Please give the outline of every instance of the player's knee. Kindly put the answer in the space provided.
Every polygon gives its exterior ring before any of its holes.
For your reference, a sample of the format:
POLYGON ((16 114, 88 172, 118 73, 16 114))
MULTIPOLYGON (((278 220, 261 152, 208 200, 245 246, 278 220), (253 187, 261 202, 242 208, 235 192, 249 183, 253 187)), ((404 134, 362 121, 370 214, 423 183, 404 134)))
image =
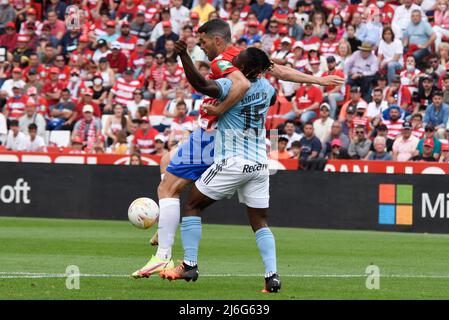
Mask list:
POLYGON ((197 201, 186 201, 186 202, 183 207, 185 216, 199 216, 201 212, 201 208, 198 203, 197 201))

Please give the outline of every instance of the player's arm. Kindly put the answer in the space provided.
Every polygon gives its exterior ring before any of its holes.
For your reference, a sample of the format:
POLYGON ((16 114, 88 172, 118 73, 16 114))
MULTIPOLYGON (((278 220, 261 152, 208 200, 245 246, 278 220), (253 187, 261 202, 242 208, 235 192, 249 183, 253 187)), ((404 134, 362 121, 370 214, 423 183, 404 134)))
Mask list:
POLYGON ((180 40, 175 43, 175 50, 180 57, 184 70, 187 79, 192 86, 195 90, 204 94, 211 97, 216 98, 220 97, 221 93, 221 89, 214 81, 205 79, 199 72, 195 66, 194 63, 188 54, 186 48, 186 44, 180 40))
POLYGON ((316 84, 321 86, 338 85, 336 86, 344 84, 344 79, 340 77, 335 75, 331 75, 324 77, 318 77, 306 74, 298 71, 292 68, 276 64, 274 64, 272 69, 268 71, 275 77, 282 80, 287 81, 298 83, 309 83, 316 84))

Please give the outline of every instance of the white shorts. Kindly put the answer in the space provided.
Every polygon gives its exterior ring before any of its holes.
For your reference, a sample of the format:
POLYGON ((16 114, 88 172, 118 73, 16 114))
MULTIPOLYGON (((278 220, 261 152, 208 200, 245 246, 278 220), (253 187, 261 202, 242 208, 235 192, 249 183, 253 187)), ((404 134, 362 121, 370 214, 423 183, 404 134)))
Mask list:
POLYGON ((195 183, 196 187, 201 193, 214 200, 219 200, 232 197, 237 190, 239 201, 252 208, 269 208, 269 175, 268 164, 259 164, 252 161, 246 160, 239 158, 229 158, 220 163, 215 163, 207 169, 195 183))

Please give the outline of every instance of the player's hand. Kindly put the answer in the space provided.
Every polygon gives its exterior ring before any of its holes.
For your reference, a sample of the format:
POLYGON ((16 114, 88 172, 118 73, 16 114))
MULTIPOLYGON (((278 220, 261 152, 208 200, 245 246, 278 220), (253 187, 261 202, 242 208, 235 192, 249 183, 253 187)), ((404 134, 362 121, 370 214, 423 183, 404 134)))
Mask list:
POLYGON ((344 78, 334 75, 330 75, 320 79, 320 84, 321 86, 340 85, 344 84, 344 78))
POLYGON ((211 102, 206 102, 202 104, 202 108, 203 110, 206 114, 215 116, 219 116, 220 114, 221 113, 217 112, 217 106, 219 103, 218 101, 215 101, 211 102))
POLYGON ((176 51, 174 52, 178 54, 178 55, 187 54, 187 44, 183 41, 179 40, 175 42, 175 46, 174 50, 176 51))

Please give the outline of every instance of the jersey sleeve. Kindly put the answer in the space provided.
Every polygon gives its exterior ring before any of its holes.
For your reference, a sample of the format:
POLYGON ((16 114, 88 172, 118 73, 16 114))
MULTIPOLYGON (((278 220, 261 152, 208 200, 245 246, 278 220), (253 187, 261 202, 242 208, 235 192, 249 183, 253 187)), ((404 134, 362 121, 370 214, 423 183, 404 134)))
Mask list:
POLYGON ((228 94, 232 85, 232 81, 230 79, 224 78, 219 79, 215 80, 215 83, 219 86, 221 93, 220 91, 220 96, 217 98, 220 100, 224 100, 228 94))
POLYGON ((232 62, 223 59, 223 60, 214 61, 211 65, 211 72, 214 78, 216 79, 221 78, 234 71, 239 70, 239 69, 232 64, 232 62))

